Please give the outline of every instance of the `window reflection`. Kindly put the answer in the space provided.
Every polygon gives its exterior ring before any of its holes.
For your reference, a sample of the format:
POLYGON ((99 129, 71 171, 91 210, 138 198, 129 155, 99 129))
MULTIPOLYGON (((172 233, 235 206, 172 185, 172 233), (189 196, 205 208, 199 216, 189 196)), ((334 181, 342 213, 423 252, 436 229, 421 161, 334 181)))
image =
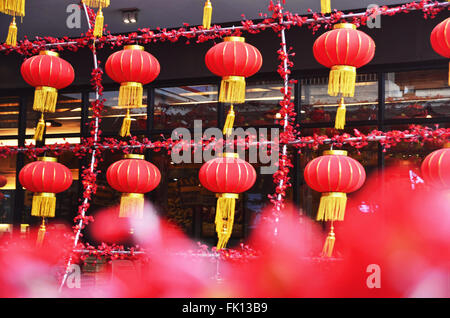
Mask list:
POLYGON ((199 85, 197 86, 186 86, 159 88, 155 89, 154 120, 154 125, 155 129, 173 129, 179 127, 193 128, 194 120, 202 120, 203 127, 213 127, 217 126, 217 103, 218 95, 217 86, 211 85, 199 85))
MULTIPOLYGON (((301 80, 301 121, 305 123, 330 122, 334 122, 336 115, 336 111, 339 104, 340 97, 333 97, 328 95, 328 78, 324 77, 320 78, 309 78, 301 80)), ((361 74, 357 76, 355 96, 353 98, 347 97, 345 101, 347 111, 346 118, 347 121, 377 120, 378 105, 378 84, 376 74, 361 74)))
POLYGON ((18 124, 19 106, 19 102, 18 97, 0 97, 0 115, 2 119, 0 122, 0 136, 13 136, 18 134, 18 124))
POLYGON ((447 69, 440 69, 438 70, 431 70, 404 72, 387 73, 385 82, 386 90, 386 96, 385 100, 386 106, 386 110, 385 114, 386 118, 402 119, 407 118, 432 118, 445 117, 450 115, 450 88, 448 85, 448 73, 447 69))
POLYGON ((0 190, 0 224, 11 224, 13 220, 14 202, 14 198, 16 186, 16 165, 17 155, 11 155, 7 157, 0 159, 0 175, 6 179, 6 184, 0 190))

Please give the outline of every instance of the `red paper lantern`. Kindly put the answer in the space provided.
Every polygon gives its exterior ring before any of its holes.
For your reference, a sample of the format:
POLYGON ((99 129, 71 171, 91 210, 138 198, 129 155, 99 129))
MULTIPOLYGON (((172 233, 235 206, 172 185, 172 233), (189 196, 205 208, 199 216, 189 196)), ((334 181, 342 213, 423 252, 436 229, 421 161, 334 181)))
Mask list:
MULTIPOLYGON (((430 37, 430 41, 433 49, 440 55, 446 58, 450 58, 450 18, 447 19, 438 24, 433 30, 430 37)), ((450 84, 450 75, 449 77, 449 86, 450 84)))
POLYGON ((347 96, 352 97, 354 96, 356 76, 356 69, 365 65, 373 59, 375 52, 375 44, 372 38, 363 32, 356 29, 356 25, 349 23, 334 24, 334 29, 323 34, 316 40, 313 46, 313 50, 314 56, 319 63, 331 69, 330 74, 328 92, 329 96, 336 96, 341 93, 345 98, 347 96))
POLYGON ((32 215, 42 217, 55 217, 55 212, 56 198, 55 194, 66 190, 72 185, 72 175, 70 170, 65 166, 57 162, 57 159, 52 157, 41 157, 36 161, 26 165, 19 173, 19 180, 22 186, 29 191, 34 192, 32 207, 32 215))
POLYGON ((339 150, 325 151, 323 156, 316 158, 307 164, 304 171, 305 182, 314 190, 322 193, 317 220, 334 221, 344 221, 345 208, 347 199, 346 194, 358 190, 364 184, 366 176, 363 166, 357 161, 347 156, 347 151, 339 150))
POLYGON ((199 178, 202 185, 207 189, 213 192, 217 193, 218 200, 217 202, 215 222, 219 240, 216 248, 220 249, 225 247, 231 235, 234 221, 235 204, 235 200, 239 197, 238 194, 246 191, 252 187, 256 180, 256 172, 252 165, 238 158, 238 154, 230 153, 224 153, 222 158, 215 158, 205 163, 201 168, 199 172, 199 178))
POLYGON ((256 47, 246 43, 243 37, 230 36, 224 38, 224 42, 215 45, 208 51, 205 57, 205 63, 209 70, 216 75, 222 77, 222 81, 219 98, 219 102, 238 103, 245 103, 245 78, 253 75, 259 71, 262 65, 262 55, 256 47))
POLYGON ((131 118, 129 108, 138 107, 142 107, 143 91, 143 85, 147 84, 156 79, 160 72, 160 65, 157 59, 152 55, 144 50, 144 47, 137 45, 127 45, 123 50, 113 53, 108 59, 106 63, 106 72, 111 79, 121 84, 119 92, 119 97, 118 106, 127 108, 127 114, 124 120, 120 133, 121 137, 130 136, 131 118))
POLYGON ((161 174, 157 167, 145 160, 143 155, 127 154, 124 159, 116 162, 109 167, 107 171, 107 180, 109 185, 116 190, 123 193, 121 198, 120 211, 120 217, 137 217, 141 218, 143 216, 144 194, 153 190, 157 187, 161 179, 161 174))
POLYGON ((426 157, 421 166, 422 175, 425 181, 431 185, 436 188, 445 190, 450 189, 450 148, 448 148, 450 145, 446 145, 446 148, 440 149, 433 152, 426 157))

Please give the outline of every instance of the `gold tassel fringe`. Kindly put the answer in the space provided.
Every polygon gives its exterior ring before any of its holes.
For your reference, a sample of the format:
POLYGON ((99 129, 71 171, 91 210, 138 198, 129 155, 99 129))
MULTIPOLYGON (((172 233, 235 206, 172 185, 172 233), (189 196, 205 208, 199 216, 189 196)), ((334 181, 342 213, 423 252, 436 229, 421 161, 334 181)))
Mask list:
POLYGON ((341 93, 344 97, 353 97, 355 92, 356 72, 356 68, 351 66, 339 65, 332 67, 330 72, 329 81, 328 94, 331 96, 336 96, 341 93))
POLYGON ((209 29, 211 28, 212 12, 212 5, 210 1, 211 0, 207 0, 204 6, 203 23, 203 28, 205 29, 209 29))
POLYGON ((232 104, 230 107, 230 109, 227 115, 225 124, 223 130, 223 134, 226 136, 230 136, 232 133, 234 123, 235 119, 235 114, 234 109, 232 104))
POLYGON ((124 217, 141 218, 143 217, 144 203, 144 194, 138 193, 124 193, 121 198, 120 207, 119 217, 124 218, 124 217))
POLYGON ((103 7, 104 8, 108 7, 110 4, 110 0, 83 0, 83 4, 84 2, 87 6, 95 8, 103 7))
POLYGON ((347 197, 345 193, 333 192, 328 193, 324 193, 322 194, 319 206, 318 214, 316 219, 319 221, 343 221, 344 219, 345 211, 346 207, 347 197))
POLYGON ((45 128, 46 123, 45 125, 44 115, 42 114, 35 131, 34 138, 35 141, 42 141, 43 139, 45 128))
POLYGON ((42 223, 38 231, 37 239, 36 244, 37 247, 41 247, 43 244, 45 237, 46 231, 45 220, 43 217, 42 222, 42 223))
POLYGON ((334 227, 335 226, 331 225, 330 231, 325 241, 322 252, 322 256, 331 257, 332 257, 335 242, 335 238, 334 227))
POLYGON ((119 100, 118 107, 142 107, 143 91, 143 87, 141 83, 133 82, 126 82, 121 84, 119 92, 119 100))
POLYGON ((220 93, 219 98, 219 102, 237 104, 241 104, 245 102, 245 97, 246 83, 244 77, 236 76, 228 76, 222 78, 220 93))
POLYGON ((101 37, 103 36, 104 22, 104 17, 102 11, 102 9, 101 6, 96 16, 95 22, 94 31, 93 33, 94 37, 101 37))
POLYGON ((18 29, 15 20, 15 16, 9 27, 7 38, 5 44, 9 45, 13 47, 17 46, 17 35, 18 29))
POLYGON ((33 110, 40 112, 47 112, 54 113, 56 109, 57 100, 58 96, 58 90, 52 87, 42 86, 36 88, 35 93, 33 108, 33 110))
POLYGON ((321 0, 321 12, 322 14, 326 14, 331 13, 331 1, 329 0, 321 0))
POLYGON ((56 197, 54 193, 35 193, 33 197, 31 216, 46 217, 55 217, 56 197))
POLYGON ((344 98, 341 98, 338 109, 337 110, 335 122, 335 128, 338 129, 344 129, 346 121, 346 106, 344 102, 344 98))
POLYGON ((131 136, 131 122, 130 111, 128 108, 126 116, 123 121, 121 128, 120 133, 119 133, 121 137, 126 137, 131 136))
POLYGON ((21 17, 25 16, 25 0, 1 0, 0 11, 1 12, 9 15, 16 16, 21 16, 21 17))
POLYGON ((219 250, 226 247, 228 241, 231 236, 233 227, 235 211, 235 201, 238 197, 238 194, 225 193, 223 194, 217 194, 218 198, 217 202, 215 223, 216 225, 216 230, 218 237, 217 250, 219 250))
POLYGON ((448 84, 450 87, 450 61, 449 64, 449 71, 448 84))

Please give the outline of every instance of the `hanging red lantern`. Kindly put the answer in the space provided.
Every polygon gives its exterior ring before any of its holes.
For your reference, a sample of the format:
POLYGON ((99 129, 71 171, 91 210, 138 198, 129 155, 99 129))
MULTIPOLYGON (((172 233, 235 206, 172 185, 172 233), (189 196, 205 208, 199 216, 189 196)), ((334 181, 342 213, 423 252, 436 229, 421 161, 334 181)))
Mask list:
POLYGON ((106 63, 106 72, 111 79, 121 84, 119 92, 119 96, 118 107, 127 108, 127 114, 123 123, 120 134, 123 137, 130 136, 130 129, 131 123, 130 112, 130 108, 142 107, 143 91, 143 85, 147 84, 156 79, 160 72, 160 65, 157 59, 152 55, 144 50, 144 47, 137 45, 127 45, 123 50, 113 53, 108 59, 106 63))
POLYGON ((422 175, 425 181, 430 184, 434 187, 438 189, 446 190, 450 189, 450 144, 446 144, 445 148, 437 150, 428 155, 424 160, 421 166, 422 175))
MULTIPOLYGON (((450 18, 447 19, 438 24, 433 30, 430 37, 430 40, 432 47, 436 53, 446 58, 450 58, 450 32, 448 31, 450 26, 450 18)), ((450 86, 450 73, 449 75, 448 82, 450 86)))
POLYGON ((217 202, 215 223, 218 236, 218 240, 217 249, 221 249, 225 247, 231 235, 234 221, 235 205, 235 201, 239 196, 238 194, 249 190, 254 184, 256 180, 256 172, 252 165, 241 159, 239 159, 238 154, 230 153, 224 153, 222 158, 215 158, 205 163, 201 168, 199 172, 199 179, 202 185, 211 192, 216 192, 218 198, 217 202))
POLYGON ((70 63, 59 57, 58 53, 51 51, 41 51, 39 55, 31 57, 24 62, 21 67, 21 74, 25 81, 30 85, 36 88, 34 97, 33 110, 38 111, 42 113, 38 126, 35 133, 35 140, 42 140, 43 133, 45 128, 44 112, 55 113, 58 95, 58 90, 62 89, 70 85, 74 80, 74 71, 70 63))
POLYGON ((50 217, 55 217, 56 198, 56 194, 66 190, 72 185, 72 175, 70 170, 65 166, 57 162, 57 158, 49 157, 41 157, 36 161, 28 164, 19 172, 19 180, 22 186, 29 191, 34 192, 32 206, 31 215, 43 218, 41 227, 39 231, 38 239, 38 243, 41 244, 45 235, 45 218, 50 217))
MULTIPOLYGON (((347 198, 347 193, 357 191, 364 184, 366 176, 364 168, 359 162, 347 156, 347 151, 339 150, 324 151, 323 156, 316 158, 307 164, 304 171, 304 177, 307 184, 314 190, 322 193, 316 220, 335 221, 343 221, 345 213, 347 198)), ((328 256, 332 255, 335 238, 333 223, 331 223, 331 230, 324 245, 323 254, 328 256)))
MULTIPOLYGON (((356 29, 356 25, 348 23, 335 24, 333 29, 321 35, 315 42, 313 46, 313 51, 315 59, 321 64, 331 69, 329 79, 328 94, 331 96, 338 96, 339 94, 343 97, 353 97, 355 92, 356 73, 356 69, 367 64, 373 59, 375 52, 375 44, 372 38, 363 32, 356 29)), ((345 106, 343 98, 342 98, 337 112, 335 129, 343 129, 345 125, 345 106)))
POLYGON ((108 184, 115 190, 123 193, 121 199, 119 217, 133 217, 142 218, 144 205, 144 194, 153 190, 157 187, 161 179, 161 174, 157 167, 145 160, 143 155, 131 154, 126 154, 124 159, 116 162, 109 167, 106 175, 108 184))

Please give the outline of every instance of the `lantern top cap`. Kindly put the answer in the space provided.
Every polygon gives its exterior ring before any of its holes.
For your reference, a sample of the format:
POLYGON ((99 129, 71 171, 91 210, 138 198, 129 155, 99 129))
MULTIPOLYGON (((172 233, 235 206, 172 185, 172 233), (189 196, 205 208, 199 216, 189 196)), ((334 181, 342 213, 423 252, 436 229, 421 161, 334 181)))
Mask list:
POLYGON ((327 150, 323 152, 323 155, 336 155, 347 156, 348 152, 344 150, 327 150))
POLYGON ((245 38, 243 37, 233 36, 229 36, 224 38, 224 42, 245 42, 245 38))
POLYGON ((145 157, 144 155, 136 154, 125 154, 124 157, 124 159, 139 159, 143 160, 145 157))
POLYGON ((36 160, 40 161, 47 162, 57 162, 57 158, 53 157, 40 157, 36 160))
POLYGON ((40 51, 39 54, 40 55, 45 55, 59 57, 59 53, 53 51, 45 50, 44 51, 40 51))
POLYGON ((224 153, 221 155, 225 158, 233 158, 237 159, 239 158, 239 154, 237 153, 224 153))
POLYGON ((338 23, 340 24, 335 24, 333 28, 334 29, 351 29, 356 30, 357 28, 355 24, 349 23, 338 23))
POLYGON ((125 47, 124 45, 124 50, 139 50, 144 51, 144 47, 140 45, 126 45, 125 47))

